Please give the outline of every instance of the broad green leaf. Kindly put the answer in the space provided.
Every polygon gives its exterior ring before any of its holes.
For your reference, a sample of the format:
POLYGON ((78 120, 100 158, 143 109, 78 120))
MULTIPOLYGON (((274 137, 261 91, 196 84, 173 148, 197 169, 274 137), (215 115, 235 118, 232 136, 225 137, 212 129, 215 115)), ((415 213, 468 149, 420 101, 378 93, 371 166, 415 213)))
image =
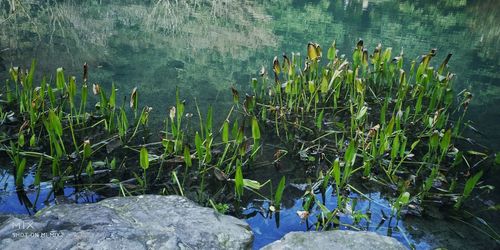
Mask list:
POLYGON ((328 50, 327 55, 328 60, 334 60, 336 56, 336 42, 334 41, 331 46, 328 50))
POLYGON ((142 147, 140 151, 140 166, 145 170, 147 170, 149 167, 148 151, 147 150, 145 147, 142 147))
POLYGON ((83 148, 83 157, 84 159, 88 159, 91 156, 92 152, 91 145, 90 146, 90 141, 88 140, 87 139, 84 143, 83 148))
POLYGON ((23 158, 20 163, 17 167, 16 180, 16 186, 18 187, 22 187, 23 185, 24 177, 24 173, 26 165, 26 158, 23 158))
POLYGON ((30 147, 32 147, 36 146, 36 138, 35 134, 33 134, 30 139, 29 144, 30 147))
POLYGON ((56 135, 60 137, 62 136, 62 126, 59 117, 55 114, 53 110, 50 110, 49 113, 49 117, 50 125, 56 135))
POLYGON ((367 106, 363 106, 358 113, 356 117, 356 120, 361 120, 365 115, 368 109, 367 106))
POLYGON ((20 133, 18 139, 18 143, 19 147, 23 147, 25 143, 25 140, 24 133, 20 133))
POLYGON ((278 207, 279 209, 281 201, 284 189, 285 189, 286 180, 285 176, 283 176, 280 181, 276 190, 276 192, 274 198, 274 205, 278 207))
POLYGON ((92 162, 89 161, 86 168, 86 172, 88 176, 92 177, 94 173, 94 169, 92 165, 92 162))
POLYGON ((439 133, 438 131, 434 131, 430 138, 430 143, 429 141, 431 148, 436 148, 438 146, 439 142, 439 133))
POLYGON ((240 199, 243 194, 243 186, 244 188, 242 169, 241 162, 237 161, 237 166, 235 176, 235 192, 240 199))
POLYGON ((248 179, 243 179, 243 184, 244 186, 255 190, 259 190, 262 186, 259 182, 254 180, 248 179))
POLYGON ((63 68, 58 68, 56 72, 56 86, 59 90, 63 90, 63 89, 65 85, 65 80, 63 68))
POLYGON ((321 93, 326 94, 328 91, 329 84, 327 79, 326 76, 323 76, 320 87, 321 93))
POLYGON ((316 126, 318 129, 319 130, 323 129, 322 128, 323 121, 324 111, 324 110, 322 110, 318 116, 316 122, 316 126))
POLYGON ((187 167, 191 167, 192 166, 192 162, 190 152, 189 146, 187 145, 185 145, 184 148, 184 160, 187 167))
POLYGON ((31 65, 30 70, 27 77, 27 84, 28 88, 31 88, 32 86, 34 75, 36 64, 36 62, 33 58, 31 65))
POLYGON ((397 134, 394 139, 392 145, 391 154, 391 158, 394 159, 396 158, 399 152, 400 148, 400 143, 399 134, 397 134))
POLYGON ((355 142, 353 141, 351 141, 345 153, 344 158, 346 166, 351 166, 354 164, 356 157, 356 149, 355 142))
POLYGON ((111 94, 109 100, 109 105, 111 109, 115 108, 116 102, 116 89, 114 83, 112 85, 111 94))
POLYGON ((476 173, 473 177, 469 178, 466 183, 465 186, 463 194, 464 199, 468 198, 476 185, 478 181, 479 181, 483 174, 483 171, 479 171, 481 172, 476 173))
POLYGON ((252 137, 257 141, 258 139, 259 141, 261 137, 260 130, 258 122, 259 121, 255 118, 257 117, 252 117, 252 127, 251 125, 252 131, 252 137))
POLYGON ((314 81, 309 81, 308 83, 308 87, 310 94, 313 94, 315 91, 315 85, 314 81))
POLYGON ((440 146, 443 153, 443 155, 447 151, 451 141, 451 137, 452 133, 451 129, 448 129, 445 133, 442 139, 441 140, 440 146))

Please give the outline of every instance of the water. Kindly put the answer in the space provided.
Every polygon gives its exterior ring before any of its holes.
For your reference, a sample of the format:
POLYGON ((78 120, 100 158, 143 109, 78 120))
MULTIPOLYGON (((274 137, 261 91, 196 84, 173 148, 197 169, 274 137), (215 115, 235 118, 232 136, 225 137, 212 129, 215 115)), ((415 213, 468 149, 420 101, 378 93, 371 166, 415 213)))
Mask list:
MULTIPOLYGON (((168 115, 167 109, 173 105, 175 88, 179 87, 182 95, 187 99, 187 111, 194 108, 193 102, 195 97, 204 109, 210 104, 223 108, 231 102, 229 86, 245 89, 252 77, 256 77, 261 66, 270 66, 273 56, 294 52, 304 53, 307 42, 314 41, 326 48, 335 39, 340 52, 349 56, 356 41, 361 37, 370 51, 380 42, 386 47, 393 47, 396 52, 402 49, 407 59, 411 60, 433 48, 439 49, 436 63, 440 63, 447 53, 454 53, 449 67, 458 74, 455 81, 458 91, 464 88, 472 89, 474 99, 467 116, 482 134, 468 132, 474 139, 496 151, 500 150, 500 110, 495 106, 500 104, 500 51, 500 1, 491 0, 475 1, 440 0, 436 1, 345 0, 339 1, 316 0, 312 1, 286 0, 239 1, 235 0, 215 1, 141 1, 137 0, 49 1, 24 0, 11 15, 9 1, 1 0, 0 6, 0 81, 6 78, 5 72, 11 64, 28 66, 33 58, 37 59, 38 75, 52 75, 57 67, 64 66, 68 73, 81 76, 82 63, 87 62, 90 66, 90 81, 109 89, 113 81, 118 86, 120 95, 127 95, 133 87, 138 86, 140 102, 155 108, 151 118, 158 123, 168 115)), ((290 198, 294 205, 281 212, 281 228, 276 227, 273 219, 256 216, 247 220, 255 230, 259 229, 264 237, 263 242, 278 238, 289 230, 306 230, 295 213, 300 200, 298 195, 290 198)), ((414 230, 408 240, 422 248, 442 244, 452 246, 457 243, 443 241, 452 234, 432 232, 442 238, 438 239, 414 230)), ((2 188, 0 211, 23 213, 23 207, 10 202, 16 197, 9 180, 8 188, 2 188)), ((408 218, 400 227, 408 232, 413 227, 432 231, 428 223, 408 218), (410 220, 412 226, 406 227, 410 220)), ((460 226, 449 222, 441 227, 453 225, 461 239, 467 239, 467 231, 460 233, 460 226)), ((1 175, 6 180, 12 179, 6 170, 1 175)), ((404 237, 395 235, 400 241, 409 244, 404 237)), ((335 204, 335 196, 326 203, 335 204)), ((499 179, 490 178, 491 184, 499 179)), ((483 248, 480 244, 470 246, 483 248)), ((74 191, 67 189, 68 195, 74 191)))

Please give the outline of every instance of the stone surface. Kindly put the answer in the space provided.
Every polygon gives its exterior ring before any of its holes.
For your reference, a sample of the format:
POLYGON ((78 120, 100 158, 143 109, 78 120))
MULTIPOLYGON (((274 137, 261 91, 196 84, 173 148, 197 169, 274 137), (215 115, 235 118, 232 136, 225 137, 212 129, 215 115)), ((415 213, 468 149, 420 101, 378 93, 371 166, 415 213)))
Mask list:
POLYGON ((251 247, 253 236, 247 223, 236 218, 216 213, 213 209, 201 207, 186 198, 175 196, 167 196, 145 195, 146 196, 111 198, 92 204, 71 204, 57 205, 37 213, 34 217, 6 216, 0 216, 0 249, 146 249, 247 249, 251 247))
POLYGON ((335 231, 317 232, 293 232, 286 234, 283 238, 268 245, 262 248, 262 250, 281 250, 292 249, 296 250, 311 249, 341 249, 360 250, 373 249, 396 250, 408 249, 395 239, 390 237, 382 236, 372 232, 360 232, 340 230, 335 231))

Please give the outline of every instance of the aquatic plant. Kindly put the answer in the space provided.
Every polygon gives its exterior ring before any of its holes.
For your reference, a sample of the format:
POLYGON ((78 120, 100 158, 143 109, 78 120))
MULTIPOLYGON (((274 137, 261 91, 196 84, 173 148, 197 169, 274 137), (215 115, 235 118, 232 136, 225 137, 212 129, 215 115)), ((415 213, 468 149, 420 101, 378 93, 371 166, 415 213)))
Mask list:
MULTIPOLYGON (((6 81, 0 105, 1 130, 0 151, 6 153, 11 159, 18 189, 23 190, 26 167, 32 164, 36 170, 35 184, 39 187, 42 180, 51 180, 54 194, 61 195, 65 186, 103 188, 109 187, 121 195, 131 195, 147 193, 176 194, 186 196, 221 212, 238 211, 227 204, 238 204, 250 193, 270 202, 269 213, 276 215, 277 224, 286 182, 284 175, 274 191, 270 180, 262 182, 249 179, 247 174, 257 165, 266 136, 277 136, 282 142, 269 166, 277 165, 285 155, 295 155, 298 160, 313 166, 306 177, 310 181, 303 197, 303 217, 307 220, 315 207, 321 209, 315 229, 329 229, 341 225, 339 216, 346 213, 358 224, 369 217, 358 211, 350 193, 357 193, 366 198, 357 186, 361 180, 363 184, 379 186, 392 200, 392 215, 397 221, 407 213, 419 213, 428 206, 438 205, 459 210, 473 195, 490 163, 499 162, 498 154, 482 152, 461 142, 467 140, 461 133, 470 126, 463 120, 473 94, 465 90, 455 94, 453 87, 454 74, 448 71, 449 54, 437 68, 430 63, 437 53, 435 49, 406 65, 403 53, 393 56, 392 48, 382 49, 380 43, 370 55, 361 40, 356 44, 351 59, 339 54, 335 42, 327 49, 325 59, 321 45, 310 42, 307 47, 307 56, 303 59, 299 53, 272 59, 271 80, 264 66, 259 77, 250 80, 250 94, 242 95, 235 87, 231 88, 233 103, 221 125, 214 122, 214 113, 223 114, 210 106, 203 116, 195 100, 198 123, 191 127, 186 105, 177 89, 175 96, 175 105, 168 109, 159 138, 147 128, 152 107, 140 107, 138 87, 120 103, 117 99, 120 93, 113 82, 109 93, 97 83, 92 84, 93 97, 88 95, 89 71, 85 63, 80 93, 76 77, 66 78, 62 68, 57 69, 54 79, 43 78, 38 85, 34 84, 35 61, 27 70, 15 66, 9 70, 11 79, 6 81), (337 206, 332 209, 324 205, 325 193, 331 186, 335 191, 337 206), (262 189, 269 186, 269 198, 262 189), (314 195, 322 192, 323 202, 314 195)), ((344 225, 355 229, 357 225, 344 225)))
POLYGON ((383 49, 381 44, 377 45, 371 55, 361 39, 355 46, 351 59, 338 53, 335 42, 329 47, 325 57, 319 44, 310 42, 307 47, 307 55, 304 59, 299 53, 284 54, 281 61, 275 56, 272 62, 271 78, 263 67, 260 79, 253 78, 250 85, 254 94, 255 106, 252 113, 271 128, 283 142, 288 152, 295 152, 299 160, 315 163, 318 185, 312 185, 304 196, 304 210, 308 211, 315 204, 320 207, 326 217, 320 220, 323 227, 332 222, 332 214, 346 211, 348 193, 357 190, 353 185, 363 179, 377 185, 394 195, 393 210, 395 215, 400 216, 404 208, 419 213, 424 206, 438 204, 458 208, 469 196, 481 177, 481 169, 488 168, 494 157, 491 153, 480 153, 461 143, 463 130, 468 127, 463 119, 473 95, 465 89, 455 94, 453 87, 454 74, 448 71, 448 63, 452 55, 448 54, 437 68, 430 63, 437 54, 436 48, 405 66, 406 57, 401 53, 394 56, 392 48, 383 49), (326 191, 329 181, 333 183, 338 202, 336 211, 327 210, 309 194, 326 191), (331 167, 324 177, 323 170, 325 165, 331 167), (458 186, 464 186, 463 194, 460 190, 458 186), (478 162, 471 167, 473 160, 478 162), (477 173, 469 177, 470 172, 477 173))
POLYGON ((57 69, 53 85, 43 77, 38 87, 34 83, 35 61, 27 71, 16 66, 10 69, 11 80, 6 81, 0 104, 3 124, 1 131, 3 135, 0 145, 0 151, 8 154, 12 160, 18 189, 23 191, 27 165, 34 164, 37 170, 37 184, 42 180, 52 180, 53 193, 59 196, 66 185, 81 188, 113 185, 123 195, 158 192, 165 194, 174 193, 187 196, 207 205, 210 201, 222 204, 234 201, 234 196, 219 195, 227 190, 227 186, 234 185, 238 200, 242 197, 244 188, 256 192, 269 182, 261 183, 248 179, 243 179, 243 169, 247 169, 259 150, 261 134, 257 119, 246 113, 240 116, 231 109, 220 130, 215 131, 213 121, 213 109, 209 108, 205 119, 203 120, 197 104, 200 130, 193 130, 185 120, 192 116, 185 113, 185 102, 181 100, 179 90, 176 91, 175 106, 171 107, 165 120, 165 129, 161 133, 161 138, 153 137, 148 128, 148 121, 152 108, 146 106, 141 109, 139 105, 139 90, 134 87, 127 102, 126 97, 120 105, 117 99, 119 92, 113 82, 110 93, 96 83, 92 84, 93 99, 88 94, 89 71, 88 65, 84 63, 81 91, 77 92, 78 84, 75 77, 66 78, 62 68, 57 69), (245 121, 250 124, 251 136, 246 137, 245 121), (87 105, 95 101, 95 105, 87 105), (108 173, 112 176, 110 181, 108 173))

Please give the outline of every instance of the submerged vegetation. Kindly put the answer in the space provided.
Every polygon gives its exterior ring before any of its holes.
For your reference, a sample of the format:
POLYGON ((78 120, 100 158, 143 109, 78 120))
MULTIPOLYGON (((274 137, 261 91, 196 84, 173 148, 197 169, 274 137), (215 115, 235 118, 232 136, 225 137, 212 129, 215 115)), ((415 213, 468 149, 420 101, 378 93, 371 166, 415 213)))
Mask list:
MULTIPOLYGON (((340 225, 339 214, 352 214, 355 223, 369 219, 367 215, 357 212, 349 197, 352 192, 365 196, 356 185, 362 180, 364 186, 383 190, 392 200, 392 214, 386 216, 398 220, 406 214, 420 215, 427 206, 441 206, 456 215, 481 183, 480 179, 500 158, 491 152, 480 152, 466 143, 462 133, 469 125, 463 119, 473 95, 466 90, 456 93, 452 86, 454 74, 448 71, 449 53, 437 67, 433 66, 437 52, 433 49, 416 61, 408 61, 403 53, 394 56, 391 48, 384 48, 379 44, 370 55, 361 40, 356 44, 352 57, 339 55, 335 42, 324 53, 318 44, 308 43, 306 56, 295 54, 274 58, 271 71, 263 67, 258 78, 253 78, 249 87, 250 93, 243 96, 238 89, 232 88, 233 106, 224 114, 226 118, 219 127, 214 123, 214 112, 221 117, 223 111, 210 109, 203 115, 196 103, 196 115, 186 112, 186 104, 177 90, 175 105, 169 110, 159 135, 148 127, 149 116, 153 108, 140 105, 140 92, 136 87, 127 95, 113 84, 110 91, 88 81, 88 68, 85 63, 80 85, 76 77, 66 77, 61 67, 53 79, 42 78, 39 84, 35 84, 35 63, 28 69, 13 67, 1 93, 0 114, 0 152, 10 157, 19 194, 25 191, 23 179, 27 171, 35 171, 35 185, 39 188, 42 181, 51 180, 54 193, 59 196, 66 185, 124 196, 146 193, 176 194, 184 196, 222 212, 239 212, 238 201, 250 193, 270 202, 269 212, 278 215, 287 180, 282 176, 279 183, 244 178, 265 154, 262 150, 266 137, 274 136, 282 141, 271 162, 278 168, 284 155, 291 155, 308 167, 309 186, 303 197, 303 210, 298 214, 306 220, 314 207, 320 208, 315 229, 328 229, 340 225), (331 211, 314 194, 323 193, 332 187, 337 198, 337 207, 331 211), (263 187, 271 189, 270 196, 263 192, 263 187)), ((488 226, 485 233, 499 241, 499 235, 488 226)), ((34 206, 26 198, 25 206, 34 206)), ((480 187, 484 191, 494 187, 480 187)))

